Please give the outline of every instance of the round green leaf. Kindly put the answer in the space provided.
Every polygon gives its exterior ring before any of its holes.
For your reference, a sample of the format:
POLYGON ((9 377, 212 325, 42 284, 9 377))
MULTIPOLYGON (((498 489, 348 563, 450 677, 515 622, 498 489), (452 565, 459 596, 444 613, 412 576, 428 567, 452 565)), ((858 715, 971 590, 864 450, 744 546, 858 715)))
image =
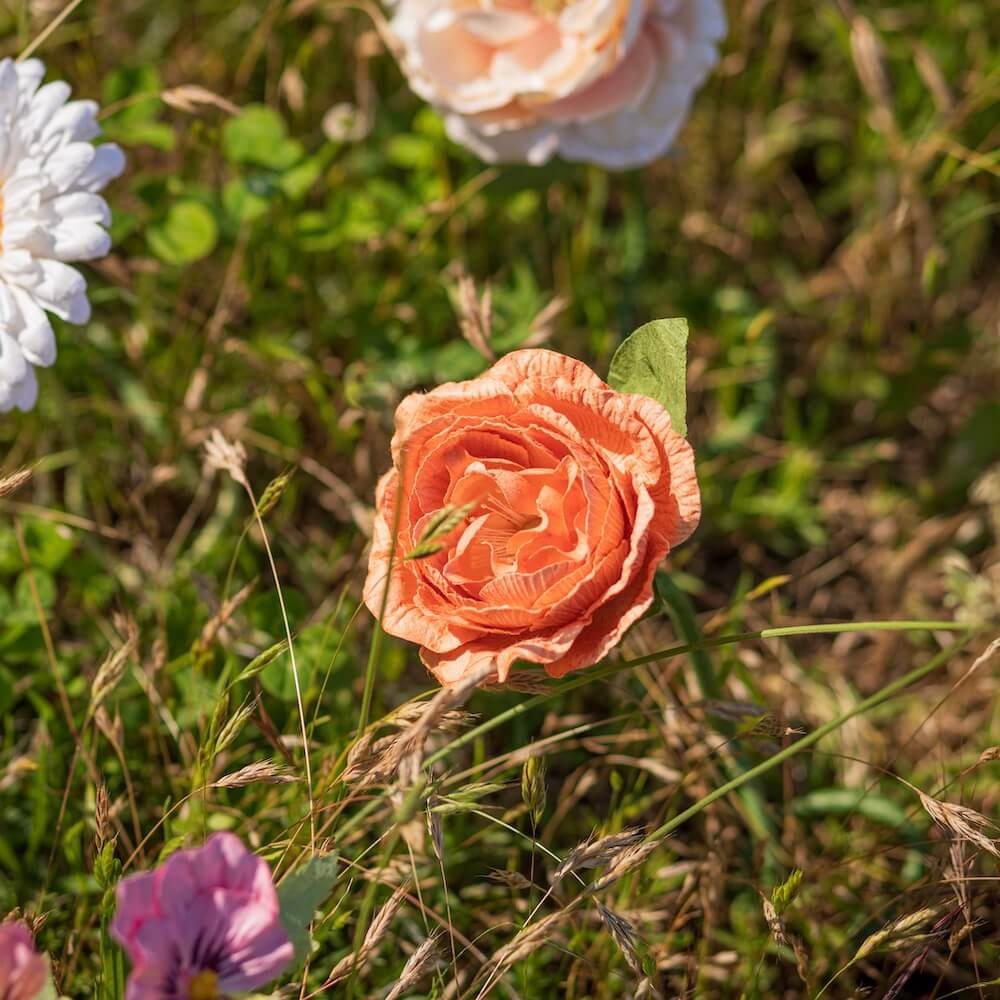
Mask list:
POLYGON ((214 215, 205 205, 195 199, 182 199, 171 206, 164 220, 149 230, 147 239, 152 252, 165 263, 176 265, 184 265, 200 260, 212 252, 218 240, 218 228, 214 215))
POLYGON ((287 137, 285 124, 279 113, 264 105, 249 105, 242 110, 239 115, 228 120, 223 130, 222 143, 225 156, 231 162, 239 164, 250 164, 280 171, 286 170, 294 165, 302 158, 303 152, 301 144, 287 137))

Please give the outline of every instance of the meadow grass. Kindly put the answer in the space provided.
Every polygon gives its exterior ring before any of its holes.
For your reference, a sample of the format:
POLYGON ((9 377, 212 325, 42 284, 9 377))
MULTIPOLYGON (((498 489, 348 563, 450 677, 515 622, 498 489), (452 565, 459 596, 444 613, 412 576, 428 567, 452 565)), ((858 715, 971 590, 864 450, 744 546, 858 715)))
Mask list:
MULTIPOLYGON (((732 5, 724 58, 672 156, 644 171, 617 175, 582 166, 486 168, 446 141, 438 119, 409 92, 363 8, 319 0, 83 0, 37 47, 53 74, 103 102, 105 132, 129 150, 130 172, 110 189, 116 250, 89 271, 96 318, 85 328, 60 327, 60 356, 34 413, 0 419, 0 916, 16 909, 31 921, 67 996, 119 1000, 125 965, 107 935, 115 880, 214 830, 233 830, 286 876, 317 852, 336 851, 340 876, 312 926, 316 948, 289 996, 462 998, 781 997, 991 997, 1000 982, 1000 904, 997 889, 1000 717, 996 707, 1000 594, 1000 286, 996 272, 1000 66, 997 19, 982 0, 754 0, 732 5), (387 466, 394 405, 411 390, 480 373, 486 364, 458 330, 470 307, 465 275, 492 294, 492 348, 547 345, 585 359, 602 375, 622 336, 653 317, 687 316, 692 326, 687 415, 706 509, 696 536, 672 557, 655 606, 608 664, 555 683, 519 670, 511 687, 437 693, 412 648, 380 633, 359 601, 375 481, 387 466)), ((66 5, 15 0, 0 7, 4 54, 21 53, 66 5)))

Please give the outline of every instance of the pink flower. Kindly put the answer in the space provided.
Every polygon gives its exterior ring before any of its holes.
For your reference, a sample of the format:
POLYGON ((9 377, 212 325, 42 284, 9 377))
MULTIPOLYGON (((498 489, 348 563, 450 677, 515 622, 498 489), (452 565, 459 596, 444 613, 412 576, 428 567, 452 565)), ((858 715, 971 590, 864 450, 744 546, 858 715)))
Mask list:
POLYGON ((693 97, 718 59, 718 45, 727 30, 722 0, 398 0, 390 28, 399 61, 414 91, 443 111, 448 134, 487 161, 542 163, 554 155, 616 169, 639 165, 659 157, 670 147, 687 116, 693 97))
POLYGON ((48 979, 48 962, 44 956, 35 951, 31 935, 23 923, 7 922, 0 924, 0 996, 5 1000, 35 1000, 43 989, 48 979))
POLYGON ((202 848, 177 852, 154 871, 125 878, 117 887, 118 908, 111 928, 113 937, 123 946, 134 966, 126 988, 126 1000, 218 1000, 231 994, 255 989, 277 977, 293 958, 293 947, 280 921, 278 899, 269 865, 246 849, 238 838, 225 832, 213 835, 202 848))

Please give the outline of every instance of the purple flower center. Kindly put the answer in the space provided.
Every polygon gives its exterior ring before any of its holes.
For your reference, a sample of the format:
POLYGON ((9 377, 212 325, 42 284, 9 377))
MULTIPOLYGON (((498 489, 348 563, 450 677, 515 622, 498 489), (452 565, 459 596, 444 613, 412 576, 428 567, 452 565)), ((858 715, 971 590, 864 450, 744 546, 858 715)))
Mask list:
POLYGON ((223 1000, 219 979, 235 971, 234 965, 227 955, 228 946, 225 937, 227 929, 223 924, 199 934, 189 955, 185 956, 177 945, 173 947, 169 969, 163 980, 164 995, 173 1000, 223 1000))

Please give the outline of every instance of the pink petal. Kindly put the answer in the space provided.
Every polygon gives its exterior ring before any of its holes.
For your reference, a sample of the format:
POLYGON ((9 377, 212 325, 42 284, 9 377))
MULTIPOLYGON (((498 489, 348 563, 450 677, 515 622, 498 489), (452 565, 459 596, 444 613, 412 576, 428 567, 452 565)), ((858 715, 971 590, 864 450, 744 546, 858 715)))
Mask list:
POLYGON ((656 76, 658 55, 650 34, 642 34, 632 49, 611 72, 595 81, 580 91, 561 99, 537 107, 537 113, 543 118, 557 122, 594 120, 611 114, 629 106, 635 107, 644 100, 656 76))

